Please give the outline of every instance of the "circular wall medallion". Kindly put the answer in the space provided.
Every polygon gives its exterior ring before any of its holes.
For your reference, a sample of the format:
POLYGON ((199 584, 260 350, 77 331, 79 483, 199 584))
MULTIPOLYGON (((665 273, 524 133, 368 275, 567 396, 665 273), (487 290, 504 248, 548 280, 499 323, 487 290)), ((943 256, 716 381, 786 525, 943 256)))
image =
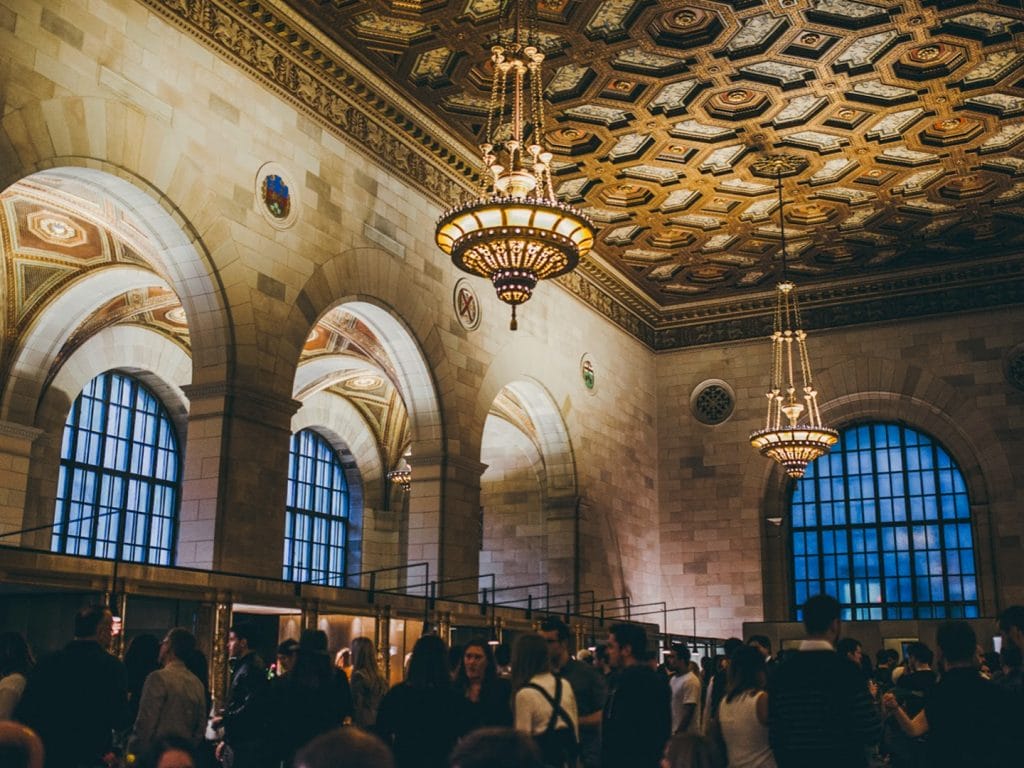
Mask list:
POLYGON ((474 330, 479 326, 481 318, 481 310, 479 300, 468 279, 460 278, 456 283, 453 293, 453 309, 460 324, 465 330, 470 331, 474 330))
POLYGON ((709 425, 717 425, 726 421, 732 414, 735 404, 735 395, 731 387, 724 381, 717 379, 709 379, 699 384, 693 391, 690 398, 690 404, 691 410, 699 422, 709 425))
POLYGON ((259 170, 256 177, 255 191, 257 206, 260 212, 271 225, 278 229, 285 229, 293 225, 299 209, 298 188, 285 169, 278 164, 270 162, 263 165, 259 170))
POLYGON ((582 356, 580 363, 580 372, 584 387, 591 395, 595 392, 597 387, 596 372, 596 367, 589 353, 587 353, 582 356))

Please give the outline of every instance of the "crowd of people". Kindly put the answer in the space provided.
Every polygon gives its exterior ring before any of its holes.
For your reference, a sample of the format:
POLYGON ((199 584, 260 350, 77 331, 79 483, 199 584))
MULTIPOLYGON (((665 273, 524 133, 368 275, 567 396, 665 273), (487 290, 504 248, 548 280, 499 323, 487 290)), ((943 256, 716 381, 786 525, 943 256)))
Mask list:
POLYGON ((498 663, 490 642, 479 637, 451 651, 437 635, 424 635, 414 645, 403 681, 389 688, 381 673, 373 641, 358 637, 335 664, 324 631, 310 630, 280 644, 270 673, 252 646, 251 628, 233 625, 226 640, 231 661, 230 685, 222 708, 212 716, 206 661, 190 631, 172 627, 161 640, 144 634, 134 638, 122 662, 110 653, 113 623, 110 611, 97 605, 79 611, 71 643, 36 663, 21 634, 0 633, 0 767, 17 768, 505 768, 863 768, 882 764, 897 768, 993 768, 1017 764, 1024 750, 1024 689, 1021 658, 1024 650, 1024 607, 1011 607, 1000 616, 1001 653, 985 655, 969 623, 955 620, 938 627, 936 651, 917 641, 906 646, 903 660, 896 651, 880 650, 873 667, 858 640, 841 636, 840 605, 830 596, 815 596, 802 606, 806 636, 798 648, 774 654, 765 636, 727 640, 723 655, 694 662, 686 644, 673 644, 659 660, 642 627, 627 622, 610 626, 606 644, 572 657, 569 628, 557 616, 542 620, 538 633, 523 633, 514 643, 509 664, 498 663))

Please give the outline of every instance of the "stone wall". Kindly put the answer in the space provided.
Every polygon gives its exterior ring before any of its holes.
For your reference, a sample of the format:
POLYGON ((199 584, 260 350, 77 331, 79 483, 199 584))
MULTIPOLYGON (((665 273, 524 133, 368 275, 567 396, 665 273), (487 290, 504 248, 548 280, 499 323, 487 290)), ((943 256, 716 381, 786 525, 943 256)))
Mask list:
MULTIPOLYGON (((767 340, 661 355, 658 360, 660 511, 665 590, 673 604, 698 606, 698 624, 719 636, 740 633, 742 621, 787 620, 789 616, 787 529, 766 524, 765 517, 784 516, 788 484, 773 463, 760 457, 749 445, 747 435, 763 425, 770 347, 767 340), (699 424, 688 407, 691 391, 709 377, 725 380, 735 390, 736 408, 730 419, 716 427, 699 424)), ((835 330, 809 329, 809 350, 825 420, 838 427, 866 420, 896 420, 932 435, 948 449, 963 470, 970 494, 984 615, 1024 599, 1024 570, 1020 563, 1024 470, 1017 459, 1024 447, 1024 393, 1008 382, 1003 368, 1008 353, 1021 342, 1024 310, 1016 308, 957 316, 835 330)), ((682 618, 676 631, 688 631, 682 618)))

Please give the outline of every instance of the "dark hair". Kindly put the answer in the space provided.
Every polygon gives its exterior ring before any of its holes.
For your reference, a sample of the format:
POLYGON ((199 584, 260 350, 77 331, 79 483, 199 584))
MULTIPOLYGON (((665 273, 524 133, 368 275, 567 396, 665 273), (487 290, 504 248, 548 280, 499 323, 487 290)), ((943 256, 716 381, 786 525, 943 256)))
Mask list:
POLYGON ((1000 652, 1000 660, 1002 665, 1011 669, 1015 670, 1021 667, 1024 662, 1024 655, 1019 647, 1012 643, 1004 643, 1000 652))
POLYGON ((727 701, 732 701, 741 694, 750 691, 755 691, 763 689, 765 684, 765 665, 764 658, 759 650, 751 646, 742 646, 731 656, 727 674, 727 701))
POLYGON ((27 676, 34 665, 34 659, 26 641, 20 633, 14 632, 5 632, 0 635, 0 678, 13 673, 18 673, 27 676))
POLYGON ((251 624, 246 622, 242 622, 233 625, 229 628, 229 632, 235 635, 237 639, 246 641, 250 646, 255 636, 255 627, 251 624))
POLYGON ((647 639, 645 630, 641 626, 627 623, 618 623, 611 626, 609 631, 614 637, 620 649, 628 645, 631 649, 632 655, 636 660, 641 661, 646 658, 647 650, 647 639))
POLYGON ((723 644, 723 648, 726 658, 731 658, 734 652, 745 645, 742 640, 736 637, 730 637, 725 640, 723 644))
POLYGON ((907 645, 906 650, 906 657, 913 658, 917 661, 923 664, 931 665, 933 661, 934 655, 930 648, 922 642, 912 642, 907 645))
POLYGON ((861 642, 853 638, 845 637, 840 639, 837 645, 837 652, 842 656, 847 656, 856 652, 858 648, 862 648, 861 642))
POLYGON ((159 658, 160 640, 154 635, 147 633, 134 637, 128 647, 124 657, 124 664, 126 671, 129 690, 136 696, 141 695, 141 688, 148 674, 160 668, 159 658))
POLYGON ((187 630, 181 627, 175 627, 169 631, 166 638, 175 657, 183 662, 189 657, 196 648, 197 644, 195 636, 187 630))
POLYGON ((543 768, 542 757, 533 739, 528 735, 511 728, 502 728, 494 727, 475 730, 460 741, 451 755, 449 762, 450 768, 543 768))
POLYGON ((890 658, 890 653, 889 649, 883 648, 877 651, 875 655, 876 665, 880 666, 889 662, 890 658))
POLYGON ((808 598, 803 607, 803 621, 806 633, 810 635, 818 635, 827 631, 835 620, 839 619, 841 611, 841 606, 835 598, 829 595, 820 594, 808 598))
POLYGON ((677 658, 685 662, 689 662, 691 657, 690 649, 683 643, 673 643, 669 649, 676 654, 677 658))
POLYGON ((607 663, 609 659, 607 645, 606 643, 600 643, 595 646, 595 657, 599 663, 607 663))
POLYGON ((295 663, 289 674, 293 682, 301 687, 326 690, 335 679, 335 669, 327 649, 329 639, 324 631, 316 629, 306 629, 301 632, 297 648, 295 663))
POLYGON ((451 684, 450 670, 447 658, 447 649, 444 642, 436 635, 426 635, 419 638, 414 646, 409 664, 408 674, 405 683, 413 687, 420 688, 446 687, 451 684))
POLYGON ((187 669, 198 678, 203 685, 207 711, 209 711, 212 703, 209 682, 209 664, 206 656, 202 651, 197 648, 193 648, 186 658, 181 659, 187 669))
POLYGON ((1002 612, 999 618, 999 627, 1002 632, 1007 632, 1010 628, 1015 627, 1024 632, 1024 606, 1020 605, 1015 605, 1007 608, 1002 612))
POLYGON ((558 639, 563 642, 568 642, 570 635, 570 631, 566 623, 556 616, 549 615, 542 620, 540 624, 540 630, 545 632, 556 631, 558 639))
POLYGON ((290 638, 281 642, 278 646, 276 651, 276 655, 282 655, 287 656, 294 655, 297 651, 299 647, 299 643, 294 639, 290 638))
POLYGON ((977 648, 977 640, 975 632, 966 621, 954 621, 942 624, 937 630, 936 639, 938 645, 942 651, 945 662, 958 663, 974 660, 977 648))
POLYGON ((749 637, 747 643, 748 645, 752 643, 757 645, 767 650, 771 655, 772 647, 771 639, 767 636, 762 634, 756 634, 749 637))
POLYGON ((375 735, 356 727, 342 727, 329 731, 318 736, 305 745, 298 753, 294 761, 295 768, 394 768, 394 762, 390 749, 375 735))
POLYGON ((506 643, 502 643, 493 649, 494 659, 499 666, 505 666, 510 664, 511 658, 511 647, 506 643))
POLYGON ((519 636, 513 645, 512 662, 512 680, 513 690, 517 691, 527 683, 534 676, 550 669, 550 659, 545 640, 537 634, 528 633, 519 636))
POLYGON ((109 607, 97 604, 81 608, 75 616, 74 625, 74 637, 78 639, 96 637, 100 623, 111 613, 109 607))
POLYGON ((461 647, 462 655, 459 660, 455 681, 455 686, 461 690, 465 690, 469 683, 465 669, 464 656, 466 651, 472 647, 478 647, 482 649, 486 662, 482 684, 484 690, 497 678, 497 669, 492 648, 486 639, 478 636, 471 639, 461 647))

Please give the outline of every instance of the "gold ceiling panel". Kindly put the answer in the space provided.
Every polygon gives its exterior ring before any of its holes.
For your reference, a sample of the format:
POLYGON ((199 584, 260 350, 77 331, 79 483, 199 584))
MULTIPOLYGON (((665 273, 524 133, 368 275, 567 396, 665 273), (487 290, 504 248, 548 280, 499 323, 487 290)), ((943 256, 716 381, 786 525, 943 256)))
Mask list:
MULTIPOLYGON (((542 43, 547 51, 545 93, 551 105, 548 138, 556 154, 556 187, 561 198, 589 211, 603 230, 596 251, 669 321, 688 296, 729 301, 764 292, 766 279, 779 273, 778 239, 765 235, 778 220, 771 181, 755 177, 750 165, 762 154, 780 151, 801 155, 807 166, 785 184, 789 216, 808 240, 794 249, 799 279, 811 287, 849 280, 879 280, 896 269, 902 273, 955 271, 957 264, 993 257, 992 240, 999 237, 999 256, 1024 252, 1024 222, 1005 211, 1020 204, 1019 180, 1024 164, 1024 13, 1019 2, 975 3, 952 0, 848 0, 689 2, 679 6, 638 0, 540 2, 537 9, 542 43), (736 258, 724 269, 721 255, 736 258)), ((375 0, 323 3, 318 0, 292 0, 292 6, 341 46, 446 125, 469 147, 482 140, 488 47, 507 33, 498 0, 415 3, 375 0)))

